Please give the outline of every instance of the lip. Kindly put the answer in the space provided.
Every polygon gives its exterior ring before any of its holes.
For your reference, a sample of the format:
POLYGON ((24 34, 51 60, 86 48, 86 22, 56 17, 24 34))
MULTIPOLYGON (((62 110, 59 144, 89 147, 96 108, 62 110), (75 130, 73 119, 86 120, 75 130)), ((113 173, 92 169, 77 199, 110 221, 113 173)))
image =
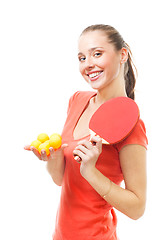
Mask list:
POLYGON ((92 82, 98 80, 96 79, 100 79, 98 78, 102 75, 103 71, 90 71, 92 72, 88 72, 87 75, 90 81, 92 82), (94 74, 97 73, 99 74, 94 77, 90 77, 89 75, 94 74))

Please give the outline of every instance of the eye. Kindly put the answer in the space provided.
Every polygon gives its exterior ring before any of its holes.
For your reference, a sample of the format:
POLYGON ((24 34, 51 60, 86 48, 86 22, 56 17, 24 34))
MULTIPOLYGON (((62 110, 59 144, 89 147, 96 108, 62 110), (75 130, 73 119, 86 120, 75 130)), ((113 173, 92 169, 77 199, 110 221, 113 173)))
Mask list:
POLYGON ((102 55, 102 53, 100 52, 95 52, 94 55, 96 57, 98 57, 102 55))
POLYGON ((86 58, 83 56, 82 57, 78 57, 78 58, 80 62, 84 62, 86 58))

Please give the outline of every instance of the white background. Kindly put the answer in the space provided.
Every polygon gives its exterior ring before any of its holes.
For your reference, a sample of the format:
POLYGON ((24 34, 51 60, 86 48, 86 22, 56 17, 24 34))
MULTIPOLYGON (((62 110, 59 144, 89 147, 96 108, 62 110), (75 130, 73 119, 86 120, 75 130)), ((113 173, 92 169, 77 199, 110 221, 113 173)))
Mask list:
POLYGON ((79 1, 69 0, 52 1, 48 0, 1 0, 0 5, 0 107, 1 111, 0 126, 0 219, 0 239, 7 240, 11 239, 24 240, 50 240, 54 228, 56 213, 59 201, 60 188, 54 185, 46 170, 45 163, 39 161, 29 152, 23 150, 24 145, 29 144, 39 133, 44 132, 50 134, 61 131, 65 120, 68 101, 70 96, 77 90, 91 90, 79 74, 77 55, 77 41, 82 30, 89 25, 100 23, 113 25, 122 35, 131 48, 139 74, 136 87, 136 100, 141 110, 141 116, 146 125, 149 140, 148 153, 148 198, 146 212, 141 219, 134 221, 118 212, 118 232, 121 240, 159 239, 159 217, 160 211, 159 176, 160 162, 158 142, 160 133, 159 124, 160 119, 159 108, 159 68, 160 64, 159 57, 160 53, 159 14, 159 2, 155 0, 150 1, 100 0, 83 0, 79 1))

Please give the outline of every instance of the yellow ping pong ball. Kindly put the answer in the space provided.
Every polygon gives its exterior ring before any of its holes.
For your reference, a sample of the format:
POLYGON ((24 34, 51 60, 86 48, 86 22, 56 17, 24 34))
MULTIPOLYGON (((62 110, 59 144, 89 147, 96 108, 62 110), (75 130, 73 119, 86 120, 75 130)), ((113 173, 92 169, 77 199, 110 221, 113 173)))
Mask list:
POLYGON ((52 148, 53 146, 53 150, 54 148, 55 150, 61 147, 62 142, 62 138, 60 134, 55 133, 51 135, 50 138, 49 143, 52 148))
POLYGON ((38 150, 41 155, 41 150, 45 150, 47 155, 47 157, 50 153, 49 149, 50 147, 49 140, 46 141, 40 144, 40 145, 38 149, 38 150))
POLYGON ((47 141, 48 139, 49 141, 49 137, 46 133, 42 133, 38 135, 37 140, 38 140, 42 143, 47 141))
POLYGON ((36 147, 34 148, 38 149, 41 143, 39 140, 34 140, 33 142, 32 140, 31 146, 36 147))

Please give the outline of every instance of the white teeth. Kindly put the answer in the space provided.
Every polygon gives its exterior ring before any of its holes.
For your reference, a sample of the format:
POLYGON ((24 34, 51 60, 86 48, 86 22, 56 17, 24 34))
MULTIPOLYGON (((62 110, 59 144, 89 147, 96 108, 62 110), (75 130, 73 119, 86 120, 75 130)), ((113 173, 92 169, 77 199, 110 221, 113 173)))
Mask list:
POLYGON ((88 75, 90 76, 88 77, 93 78, 99 75, 101 72, 96 72, 88 75))

